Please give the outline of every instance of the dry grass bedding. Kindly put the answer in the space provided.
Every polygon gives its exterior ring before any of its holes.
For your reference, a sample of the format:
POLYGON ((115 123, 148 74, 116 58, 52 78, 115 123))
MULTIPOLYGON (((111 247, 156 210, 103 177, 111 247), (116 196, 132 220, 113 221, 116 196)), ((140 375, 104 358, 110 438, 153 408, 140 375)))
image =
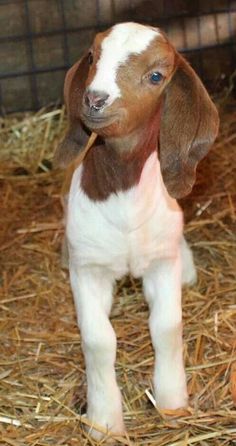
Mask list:
MULTIPOLYGON (((52 151, 65 129, 64 109, 42 110, 38 113, 7 117, 0 119, 0 260, 1 264, 0 287, 0 444, 14 446, 55 446, 96 445, 84 428, 85 420, 79 415, 85 411, 86 395, 86 382, 84 363, 67 272, 60 268, 60 248, 63 231, 60 191, 63 173, 51 170, 52 151)), ((235 333, 236 311, 236 212, 236 113, 231 102, 222 114, 220 134, 210 154, 199 166, 197 183, 192 194, 182 202, 186 218, 185 234, 193 249, 198 272, 198 282, 195 287, 183 289, 183 305, 185 360, 191 406, 187 412, 170 416, 155 409, 151 403, 152 387, 153 352, 148 331, 148 309, 143 297, 140 281, 126 278, 117 284, 112 315, 112 322, 118 336, 117 374, 123 397, 127 437, 116 439, 116 445, 149 446, 185 446, 189 445, 212 446, 233 446, 236 441, 236 413, 233 399, 236 399, 236 338, 235 333)))

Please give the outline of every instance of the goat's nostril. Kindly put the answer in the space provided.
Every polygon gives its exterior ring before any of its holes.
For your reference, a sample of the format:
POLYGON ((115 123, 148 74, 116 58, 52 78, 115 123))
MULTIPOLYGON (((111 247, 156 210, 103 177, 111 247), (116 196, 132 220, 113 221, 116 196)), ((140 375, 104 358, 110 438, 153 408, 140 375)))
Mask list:
POLYGON ((98 98, 93 105, 98 108, 99 108, 103 107, 106 101, 105 99, 98 98))
POLYGON ((84 101, 87 106, 96 110, 100 110, 105 105, 107 100, 109 96, 108 94, 102 92, 92 91, 87 91, 87 93, 85 95, 84 101))

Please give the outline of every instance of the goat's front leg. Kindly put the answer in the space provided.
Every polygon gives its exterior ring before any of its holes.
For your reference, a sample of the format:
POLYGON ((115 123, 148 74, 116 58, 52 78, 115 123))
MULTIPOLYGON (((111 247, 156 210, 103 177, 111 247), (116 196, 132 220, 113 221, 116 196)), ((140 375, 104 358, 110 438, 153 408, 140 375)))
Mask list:
POLYGON ((150 270, 145 274, 143 282, 144 286, 144 292, 150 308, 150 314, 149 323, 153 346, 155 351, 154 385, 155 395, 158 407, 164 409, 175 409, 186 406, 188 401, 185 372, 183 361, 182 332, 181 286, 181 256, 179 255, 173 259, 164 259, 160 261, 150 270))
MULTIPOLYGON (((113 281, 110 274, 104 269, 96 268, 77 268, 71 261, 70 270, 71 284, 75 301, 78 323, 80 328, 82 340, 82 346, 85 358, 87 378, 87 416, 91 423, 100 425, 108 431, 117 434, 122 434, 124 430, 122 411, 121 395, 116 381, 114 364, 116 356, 116 338, 115 333, 109 320, 109 315, 112 303, 112 295, 113 281)), ((90 429, 90 433, 94 438, 99 439, 104 436, 94 429, 90 429)))

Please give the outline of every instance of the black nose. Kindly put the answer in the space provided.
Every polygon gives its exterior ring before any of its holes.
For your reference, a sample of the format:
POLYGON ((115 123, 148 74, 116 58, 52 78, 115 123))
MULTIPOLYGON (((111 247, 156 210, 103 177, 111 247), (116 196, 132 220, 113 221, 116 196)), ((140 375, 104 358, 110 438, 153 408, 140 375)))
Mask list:
POLYGON ((105 104, 109 96, 109 95, 103 92, 95 91, 89 91, 89 90, 85 93, 84 100, 84 101, 87 106, 96 110, 100 110, 105 104))

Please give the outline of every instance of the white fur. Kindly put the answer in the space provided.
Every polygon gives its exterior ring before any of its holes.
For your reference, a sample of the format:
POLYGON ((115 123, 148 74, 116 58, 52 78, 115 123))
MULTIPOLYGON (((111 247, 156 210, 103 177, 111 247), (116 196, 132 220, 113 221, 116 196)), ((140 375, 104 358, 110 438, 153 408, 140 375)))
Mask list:
POLYGON ((116 80, 117 71, 121 64, 123 64, 131 54, 139 54, 145 50, 151 42, 159 33, 157 30, 138 24, 130 22, 131 23, 123 23, 115 25, 110 33, 103 41, 101 45, 101 55, 97 63, 95 76, 89 87, 92 90, 106 92, 109 96, 106 104, 109 105, 117 98, 121 96, 121 92, 117 83, 116 80))
POLYGON ((145 273, 143 282, 145 295, 150 307, 150 314, 149 323, 153 346, 155 351, 154 386, 158 408, 171 409, 175 409, 186 406, 188 400, 182 350, 182 322, 181 299, 181 253, 179 252, 176 257, 164 259, 145 273))
MULTIPOLYGON (((93 202, 85 195, 80 186, 82 167, 78 168, 74 174, 69 197, 67 225, 67 235, 69 243, 71 281, 83 343, 88 381, 88 416, 94 423, 99 423, 117 433, 124 432, 120 393, 116 383, 114 367, 116 348, 115 334, 109 320, 109 315, 112 303, 112 287, 115 280, 130 272, 135 277, 143 277, 144 292, 150 307, 150 327, 153 345, 156 353, 154 380, 155 391, 158 405, 165 408, 177 408, 187 404, 186 382, 182 354, 181 301, 181 288, 182 260, 189 262, 187 269, 187 279, 191 282, 196 275, 191 255, 182 234, 183 224, 182 212, 176 201, 169 196, 164 185, 156 152, 149 155, 142 172, 139 184, 127 191, 110 195, 106 201, 93 202)), ((100 438, 99 433, 93 430, 93 437, 100 438)))
MULTIPOLYGON (((77 312, 78 322, 81 331, 82 343, 86 363, 87 381, 88 390, 87 395, 87 416, 90 421, 118 434, 122 434, 124 431, 121 397, 119 389, 116 382, 114 366, 116 354, 116 336, 108 318, 112 302, 112 292, 113 278, 110 272, 98 267, 90 265, 87 267, 78 268, 76 262, 72 260, 70 267, 70 278, 77 312)), ((93 437, 98 439, 102 436, 95 430, 90 430, 93 437)))
POLYGON ((141 277, 152 262, 162 258, 175 256, 182 233, 182 213, 176 201, 168 195, 161 176, 159 163, 156 152, 152 153, 146 162, 138 185, 125 192, 119 192, 111 195, 107 200, 95 202, 90 200, 79 187, 82 167, 75 172, 70 191, 67 231, 68 238, 71 243, 78 266, 97 265, 107 268, 113 273, 115 280, 130 272, 134 277, 141 277))

